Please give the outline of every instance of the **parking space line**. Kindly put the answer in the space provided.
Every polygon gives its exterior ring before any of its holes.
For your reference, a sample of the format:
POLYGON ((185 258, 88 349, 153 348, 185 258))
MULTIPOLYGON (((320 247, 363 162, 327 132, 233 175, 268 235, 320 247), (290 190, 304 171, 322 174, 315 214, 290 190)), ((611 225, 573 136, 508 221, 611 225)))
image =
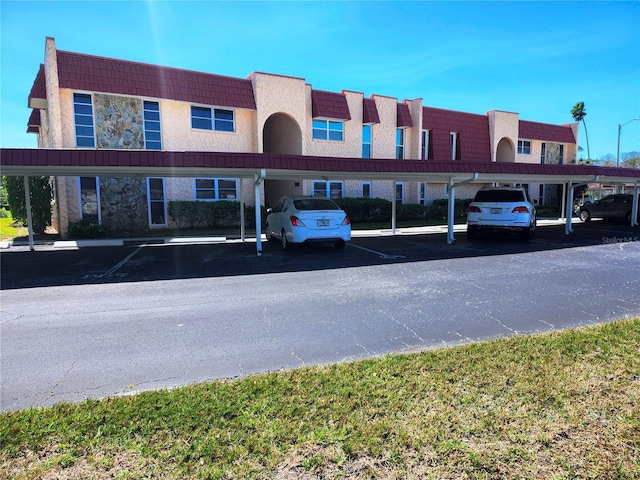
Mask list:
POLYGON ((107 277, 112 275, 123 266, 134 256, 146 246, 144 245, 140 245, 139 247, 118 263, 110 269, 103 274, 102 274, 98 277, 101 278, 107 276, 107 277))
POLYGON ((384 259, 398 259, 407 258, 403 255, 390 255, 363 247, 355 244, 349 241, 348 245, 349 245, 374 254, 384 259))

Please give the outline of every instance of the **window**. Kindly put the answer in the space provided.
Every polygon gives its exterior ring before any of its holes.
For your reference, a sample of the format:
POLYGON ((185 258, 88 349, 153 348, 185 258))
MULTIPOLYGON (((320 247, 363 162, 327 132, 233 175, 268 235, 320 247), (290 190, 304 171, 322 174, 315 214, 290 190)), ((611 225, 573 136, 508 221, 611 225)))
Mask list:
POLYGON ((540 162, 541 164, 545 164, 546 158, 546 145, 547 144, 543 143, 541 145, 541 158, 540 162))
POLYGON ((523 154, 530 155, 531 153, 531 142, 526 140, 518 140, 518 154, 523 154))
POLYGON ((564 163, 564 145, 559 145, 559 163, 562 164, 564 163))
POLYGON ((451 150, 452 154, 451 159, 454 160, 459 160, 460 158, 459 141, 459 134, 456 132, 452 132, 450 133, 451 143, 451 150))
POLYGON ((362 182, 362 197, 365 198, 372 198, 372 186, 371 182, 362 182))
POLYGON ((404 159, 404 149, 405 145, 404 138, 404 129, 397 129, 396 132, 396 159, 404 159))
POLYGON ((424 206, 425 204, 426 206, 427 190, 427 183, 422 181, 419 185, 419 204, 424 206))
POLYGON ((429 130, 423 130, 422 133, 421 157, 422 160, 426 160, 429 159, 429 130))
POLYGON ((214 109, 203 107, 192 106, 191 110, 192 128, 196 129, 211 130, 227 132, 234 132, 234 111, 230 110, 216 108, 214 109))
POLYGON ((164 178, 147 178, 148 194, 149 225, 153 226, 162 226, 166 225, 166 210, 165 197, 164 178))
POLYGON ((150 101, 143 101, 143 108, 144 131, 145 145, 145 149, 150 150, 162 150, 159 103, 150 101))
POLYGON ((87 222, 99 224, 101 220, 100 211, 100 199, 98 177, 79 177, 80 212, 82 220, 87 222))
POLYGON ((80 147, 95 148, 95 139, 93 118, 92 99, 90 94, 86 94, 74 93, 74 117, 75 125, 76 147, 80 147))
POLYGON ((371 125, 363 125, 362 132, 362 158, 371 158, 371 125))
POLYGON ((197 178, 195 181, 195 196, 196 200, 235 200, 238 198, 237 191, 237 179, 217 179, 219 178, 207 179, 197 178))
POLYGON ((312 133, 313 139, 318 140, 339 141, 343 141, 343 134, 344 124, 340 121, 324 120, 314 119, 312 123, 312 133))
POLYGON ((400 182, 395 184, 395 193, 396 203, 398 204, 402 204, 404 199, 404 184, 400 182))
POLYGON ((317 181, 317 180, 313 182, 313 196, 324 196, 330 198, 343 198, 343 183, 340 181, 317 181))

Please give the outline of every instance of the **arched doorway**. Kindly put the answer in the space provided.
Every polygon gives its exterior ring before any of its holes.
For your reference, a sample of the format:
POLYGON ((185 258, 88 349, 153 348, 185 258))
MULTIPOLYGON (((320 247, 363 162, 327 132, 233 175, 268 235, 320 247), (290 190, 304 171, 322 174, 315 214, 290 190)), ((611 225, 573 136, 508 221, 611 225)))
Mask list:
MULTIPOLYGON (((282 113, 277 113, 270 116, 266 121, 263 128, 263 153, 276 153, 294 155, 302 155, 302 136, 300 128, 298 124, 293 118, 286 114, 282 113)), ((268 207, 275 205, 279 198, 288 194, 303 194, 302 179, 298 180, 283 180, 265 179, 265 202, 268 207)))
POLYGON ((504 136, 499 142, 497 147, 496 156, 496 161, 499 162, 511 163, 515 162, 515 151, 514 146, 510 139, 504 136))

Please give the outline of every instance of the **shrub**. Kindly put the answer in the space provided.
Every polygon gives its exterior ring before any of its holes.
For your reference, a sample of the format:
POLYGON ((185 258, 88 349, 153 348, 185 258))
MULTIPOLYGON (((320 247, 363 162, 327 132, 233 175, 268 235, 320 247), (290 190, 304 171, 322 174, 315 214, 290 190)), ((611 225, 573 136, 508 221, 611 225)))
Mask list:
MULTIPOLYGON (((222 200, 220 201, 170 201, 168 207, 168 213, 178 228, 207 228, 211 229, 235 226, 240 227, 240 202, 222 200)), ((252 205, 245 207, 245 226, 251 226, 255 225, 255 210, 252 205)), ((266 209, 261 206, 262 218, 263 223, 266 216, 266 209)))
POLYGON ((108 232, 105 226, 93 222, 81 221, 69 223, 68 230, 68 234, 69 238, 80 239, 100 238, 106 236, 108 232))
MULTIPOLYGON (((443 198, 441 199, 435 199, 432 203, 428 205, 426 215, 429 220, 446 220, 448 215, 448 199, 443 198)), ((454 217, 465 217, 469 205, 472 201, 472 199, 455 199, 454 204, 454 217)))
POLYGON ((391 217, 391 202, 380 198, 347 198, 334 199, 337 204, 345 211, 350 218, 352 223, 377 222, 383 222, 388 221, 391 217))
MULTIPOLYGON (((38 176, 36 177, 28 177, 30 194, 32 224, 34 233, 45 233, 46 227, 50 225, 52 217, 51 212, 52 190, 48 177, 44 176, 38 176)), ((24 226, 27 224, 27 213, 25 197, 24 181, 24 177, 4 176, 2 182, 6 191, 8 205, 14 220, 24 226)))

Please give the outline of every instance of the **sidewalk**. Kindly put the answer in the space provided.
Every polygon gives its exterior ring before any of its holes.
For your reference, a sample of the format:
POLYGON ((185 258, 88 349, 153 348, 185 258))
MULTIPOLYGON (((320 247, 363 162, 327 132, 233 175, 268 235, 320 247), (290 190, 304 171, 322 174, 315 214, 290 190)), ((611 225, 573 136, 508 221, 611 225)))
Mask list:
MULTIPOLYGON (((34 246, 46 246, 52 249, 73 249, 89 247, 115 247, 145 245, 172 244, 178 245, 191 244, 210 244, 232 242, 242 242, 241 236, 237 234, 224 236, 186 236, 119 238, 64 240, 45 241, 41 240, 34 241, 34 246)), ((399 227, 395 229, 395 235, 391 228, 363 230, 352 229, 352 238, 380 237, 402 235, 447 234, 448 225, 436 225, 434 226, 410 227, 399 227)), ((29 240, 0 242, 0 249, 8 249, 12 247, 29 247, 29 240)), ((565 223, 562 218, 544 218, 537 221, 538 226, 561 225, 565 223)), ((454 233, 466 232, 466 224, 455 224, 454 233)), ((245 236, 244 242, 252 243, 256 241, 253 232, 245 236)), ((262 241, 266 243, 266 236, 262 234, 262 241)))

